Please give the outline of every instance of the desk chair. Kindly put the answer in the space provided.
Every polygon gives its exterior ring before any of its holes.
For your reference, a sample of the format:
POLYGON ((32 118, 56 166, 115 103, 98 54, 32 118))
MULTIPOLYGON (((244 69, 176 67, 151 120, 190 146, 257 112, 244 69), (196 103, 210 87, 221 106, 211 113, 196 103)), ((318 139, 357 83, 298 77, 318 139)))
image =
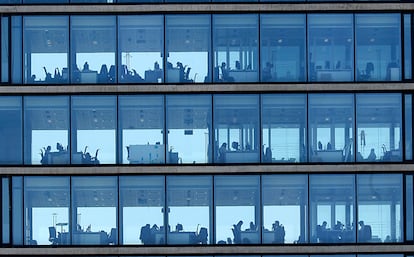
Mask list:
POLYGON ((51 245, 56 245, 58 244, 58 240, 57 236, 56 229, 55 227, 49 227, 49 241, 53 244, 51 245))
POLYGON ((115 228, 111 228, 110 235, 109 233, 108 240, 108 244, 114 245, 117 244, 117 229, 115 228))

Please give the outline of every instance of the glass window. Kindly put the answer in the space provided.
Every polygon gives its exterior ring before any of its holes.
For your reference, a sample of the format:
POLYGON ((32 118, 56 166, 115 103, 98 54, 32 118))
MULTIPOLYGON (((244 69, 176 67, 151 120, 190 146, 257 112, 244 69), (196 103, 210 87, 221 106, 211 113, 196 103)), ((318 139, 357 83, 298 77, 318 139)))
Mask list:
POLYGON ((166 81, 170 83, 175 83, 212 82, 210 77, 211 71, 209 70, 210 64, 210 46, 211 38, 210 40, 211 30, 210 25, 211 15, 166 15, 166 50, 167 54, 166 81))
POLYGON ((118 102, 119 108, 119 121, 120 133, 119 137, 121 142, 119 153, 123 155, 119 158, 122 164, 160 164, 165 163, 164 123, 164 96, 160 95, 136 95, 134 96, 119 96, 118 102))
POLYGON ((258 244, 260 241, 260 203, 259 205, 260 197, 260 176, 244 175, 242 176, 216 176, 214 181, 215 219, 216 244, 258 244))
POLYGON ((71 83, 86 83, 91 84, 100 83, 104 84, 116 82, 116 69, 115 62, 116 40, 116 21, 115 16, 71 16, 71 75, 71 83))
POLYGON ((356 160, 361 162, 366 161, 370 162, 377 161, 387 162, 388 161, 402 161, 401 145, 402 103, 401 94, 356 94, 357 134, 357 153, 356 160))
POLYGON ((116 245, 118 241, 117 218, 118 192, 117 177, 109 176, 90 176, 88 177, 73 177, 71 182, 72 190, 72 211, 71 209, 72 221, 71 227, 72 235, 72 244, 77 245, 105 245, 112 244, 116 245))
POLYGON ((130 244, 143 244, 147 245, 160 244, 165 244, 165 228, 164 224, 165 196, 164 176, 121 176, 119 179, 120 187, 121 219, 121 226, 122 230, 120 234, 120 242, 125 245, 130 244))
POLYGON ((164 25, 163 16, 159 15, 136 15, 132 16, 118 16, 119 50, 118 63, 122 64, 118 68, 119 74, 118 78, 120 83, 161 83, 163 80, 163 63, 164 31, 163 29, 164 25))
POLYGON ((24 239, 23 233, 24 229, 23 220, 24 220, 23 216, 24 212, 23 201, 23 177, 19 176, 13 176, 12 179, 12 206, 11 204, 12 210, 12 245, 23 245, 23 237, 24 239))
POLYGON ((412 41, 411 36, 412 38, 411 18, 411 14, 404 14, 404 79, 412 79, 412 51, 411 47, 412 45, 412 41))
POLYGON ((116 123, 117 119, 116 108, 116 96, 72 96, 72 127, 71 131, 72 153, 72 163, 89 165, 98 164, 112 164, 116 163, 116 123))
POLYGON ((353 144, 354 118, 354 94, 309 94, 309 150, 311 162, 349 162, 353 161, 354 148, 353 144))
POLYGON ((308 242, 307 235, 307 221, 308 177, 305 175, 264 175, 262 178, 262 194, 263 216, 263 221, 262 242, 265 244, 272 244, 295 243, 302 244, 308 242))
POLYGON ((261 82, 276 82, 305 81, 305 71, 306 67, 305 56, 306 45, 305 44, 306 33, 305 26, 307 17, 303 14, 264 14, 260 16, 261 28, 260 34, 261 58, 261 82))
POLYGON ((1 232, 2 239, 1 243, 4 244, 10 244, 10 234, 11 222, 10 224, 11 219, 10 206, 11 206, 10 199, 10 193, 11 195, 9 184, 10 186, 10 180, 8 177, 4 177, 0 180, 2 180, 1 189, 2 187, 1 194, 2 192, 1 199, 2 202, 1 206, 2 219, 1 217, 2 225, 2 234, 1 232))
POLYGON ((259 118, 259 99, 258 95, 243 94, 245 95, 214 95, 214 132, 215 140, 214 145, 215 163, 255 163, 259 162, 260 157, 259 118))
POLYGON ((22 16, 11 16, 11 24, 12 28, 11 35, 11 45, 14 47, 11 47, 11 79, 12 83, 17 84, 22 84, 22 67, 23 67, 22 63, 23 59, 22 50, 23 41, 22 32, 22 16))
POLYGON ((412 94, 405 95, 405 111, 404 115, 405 121, 404 119, 405 125, 405 160, 413 160, 413 150, 412 137, 413 133, 412 126, 413 128, 412 115, 413 115, 412 108, 412 96, 412 94))
POLYGON ((403 233, 402 188, 402 175, 380 174, 372 174, 370 175, 357 175, 357 187, 358 211, 358 227, 357 238, 358 242, 370 242, 374 243, 389 242, 403 242, 403 233))
POLYGON ((23 160, 22 153, 23 144, 22 143, 22 125, 22 98, 14 96, 0 96, 0 141, 2 146, 0 148, 0 164, 22 164, 23 160))
POLYGON ((167 236, 167 244, 206 244, 210 243, 212 222, 212 176, 169 176, 167 179, 167 191, 168 225, 169 229, 167 236))
POLYGON ((355 242, 356 232, 353 226, 355 219, 355 175, 310 175, 310 220, 311 242, 318 243, 351 243, 355 242))
POLYGON ((10 48, 9 44, 10 40, 9 35, 10 30, 9 29, 9 17, 2 17, 1 20, 1 72, 1 82, 9 82, 9 66, 10 48))
POLYGON ((25 115, 24 117, 25 159, 25 164, 50 165, 56 165, 69 164, 69 97, 65 96, 28 96, 24 98, 25 115))
POLYGON ((24 23, 24 82, 27 84, 40 83, 57 84, 68 83, 68 61, 69 41, 68 37, 69 31, 69 20, 67 16, 24 16, 24 23))
POLYGON ((309 81, 353 81, 353 59, 354 55, 353 46, 353 14, 308 14, 308 21, 309 73, 308 75, 309 81))
POLYGON ((254 14, 238 14, 220 15, 213 15, 213 38, 214 60, 213 82, 220 82, 229 83, 236 82, 258 82, 258 15, 254 14))
POLYGON ((176 95, 168 95, 166 99, 168 142, 168 146, 167 163, 212 163, 212 145, 211 140, 212 136, 211 129, 211 95, 186 95, 182 96, 176 95))
POLYGON ((289 162, 306 162, 306 119, 307 115, 306 108, 306 95, 302 94, 271 94, 267 95, 262 95, 262 141, 263 145, 262 154, 262 161, 267 163, 272 162, 282 163, 289 162))
POLYGON ((405 177, 406 185, 405 192, 406 202, 405 209, 406 207, 405 213, 406 217, 405 222, 406 220, 406 227, 405 225, 406 231, 406 240, 411 242, 414 238, 413 232, 414 226, 414 215, 413 217, 414 209, 414 190, 413 179, 413 175, 408 175, 405 177))
POLYGON ((25 219, 25 245, 65 245, 70 244, 69 208, 70 204, 70 182, 69 177, 58 176, 48 177, 43 176, 39 177, 32 176, 24 178, 24 197, 25 219))
POLYGON ((401 19, 400 14, 356 14, 356 66, 357 70, 356 75, 358 81, 401 81, 401 19))

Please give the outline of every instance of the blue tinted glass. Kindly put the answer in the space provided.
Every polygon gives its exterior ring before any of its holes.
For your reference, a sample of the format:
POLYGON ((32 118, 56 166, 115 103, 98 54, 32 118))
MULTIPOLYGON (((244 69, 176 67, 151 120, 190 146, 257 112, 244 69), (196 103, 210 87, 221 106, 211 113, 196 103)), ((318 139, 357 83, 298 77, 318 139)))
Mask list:
POLYGON ((262 141, 263 145, 262 158, 262 162, 286 163, 299 162, 306 162, 306 95, 294 94, 271 94, 262 96, 262 141))
POLYGON ((357 72, 356 76, 358 81, 401 81, 401 19, 400 14, 356 14, 356 66, 357 72))
POLYGON ((219 82, 229 83, 238 82, 258 82, 258 76, 258 15, 248 14, 240 14, 236 15, 213 15, 213 39, 214 61, 213 82, 219 82))
POLYGON ((11 223, 10 225, 11 217, 9 208, 10 204, 10 195, 11 193, 9 189, 10 182, 10 178, 2 178, 1 187, 2 185, 2 199, 1 197, 2 203, 1 207, 2 211, 2 234, 1 232, 2 238, 2 244, 10 244, 10 233, 11 223))
POLYGON ((411 36, 412 38, 411 14, 405 14, 404 17, 404 79, 411 79, 412 77, 412 51, 411 47, 412 45, 412 41, 411 36))
POLYGON ((259 99, 258 95, 253 95, 246 94, 242 95, 215 95, 213 100, 214 104, 214 132, 215 140, 214 145, 215 163, 252 163, 259 162, 260 155, 259 120, 259 99))
POLYGON ((354 54, 353 47, 353 14, 330 14, 326 15, 318 14, 310 14, 308 17, 308 24, 309 72, 308 77, 309 81, 353 81, 353 58, 354 54))
POLYGON ((357 149, 356 160, 362 162, 369 162, 378 161, 383 162, 402 161, 402 138, 401 134, 402 128, 402 98, 400 94, 356 94, 357 134, 357 149))
POLYGON ((23 0, 23 3, 26 4, 62 4, 67 3, 70 1, 68 0, 23 0))
POLYGON ((2 146, 0 148, 0 164, 21 164, 23 160, 22 153, 22 147, 23 149, 22 140, 22 108, 21 97, 2 96, 0 99, 0 127, 1 131, 0 136, 0 141, 2 142, 2 146))
POLYGON ((13 45, 13 48, 11 50, 11 79, 12 83, 19 84, 23 83, 22 82, 22 47, 23 43, 22 36, 22 17, 20 16, 15 16, 11 17, 11 19, 12 25, 11 23, 12 28, 11 39, 11 45, 13 45))
POLYGON ((162 15, 141 15, 139 16, 136 15, 132 16, 118 16, 118 32, 119 42, 118 59, 120 64, 118 68, 119 74, 118 78, 120 83, 158 83, 163 81, 163 50, 164 44, 163 40, 164 36, 163 26, 164 23, 162 15))
POLYGON ((261 82, 272 82, 276 81, 280 82, 291 81, 305 81, 305 37, 306 33, 305 26, 306 19, 305 15, 289 14, 275 14, 267 15, 261 15, 260 37, 261 53, 261 82))
POLYGON ((9 22, 10 18, 8 17, 2 17, 1 20, 1 39, 2 37, 1 44, 1 82, 9 82, 9 65, 10 67, 9 60, 10 52, 9 41, 10 43, 9 34, 10 30, 9 29, 9 22))
POLYGON ((21 0, 0 0, 0 4, 17 4, 21 3, 21 0))
POLYGON ((23 215, 24 211, 23 206, 23 178, 20 176, 13 176, 12 179, 12 218, 13 216, 12 223, 12 245, 23 245, 23 233, 24 229, 23 222, 23 215))
POLYGON ((404 115, 405 121, 404 119, 405 125, 405 159, 408 160, 413 160, 413 142, 412 138, 413 134, 413 126, 412 117, 413 113, 412 108, 412 96, 410 93, 409 95, 405 95, 405 111, 404 115))
POLYGON ((210 25, 211 15, 166 15, 166 49, 167 53, 166 76, 166 82, 175 83, 179 83, 210 82, 210 60, 211 52, 210 25))
POLYGON ((406 227, 405 225, 406 231, 406 240, 412 241, 414 239, 413 230, 414 219, 413 215, 414 211, 414 195, 413 176, 411 175, 407 175, 405 179, 406 183, 405 198, 406 196, 406 203, 405 207, 406 209, 405 213, 406 217, 406 227))

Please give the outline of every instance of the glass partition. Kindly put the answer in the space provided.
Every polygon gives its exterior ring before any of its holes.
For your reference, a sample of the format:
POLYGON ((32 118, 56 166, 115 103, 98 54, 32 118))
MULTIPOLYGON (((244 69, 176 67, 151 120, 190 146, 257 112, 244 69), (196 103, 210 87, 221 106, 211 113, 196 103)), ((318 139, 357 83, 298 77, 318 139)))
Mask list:
POLYGON ((65 96, 26 96, 24 99, 24 120, 25 164, 40 165, 60 165, 69 164, 69 110, 69 97, 65 96))
POLYGON ((214 105, 214 131, 215 141, 214 145, 215 163, 250 163, 259 162, 260 156, 259 107, 259 99, 258 95, 249 94, 239 95, 226 95, 214 95, 213 101, 214 105))
POLYGON ((215 226, 215 236, 217 244, 258 244, 260 241, 260 230, 261 226, 260 221, 260 187, 260 177, 251 175, 236 176, 215 176, 214 181, 215 226))
POLYGON ((167 113, 166 118, 168 135, 167 135, 168 144, 167 163, 212 163, 212 148, 211 117, 212 113, 211 106, 211 95, 168 95, 166 99, 166 107, 167 113))
POLYGON ((354 94, 310 94, 309 97, 309 146, 310 162, 350 162, 354 161, 353 155, 354 155, 353 137, 354 125, 354 94))
POLYGON ((307 110, 306 95, 302 94, 264 94, 261 101, 262 109, 262 141, 263 145, 262 152, 262 162, 269 163, 281 163, 306 162, 306 126, 307 110))
POLYGON ((164 96, 160 95, 136 95, 132 96, 119 96, 118 101, 119 125, 119 151, 121 164, 161 164, 165 163, 164 123, 164 96))
POLYGON ((362 162, 366 161, 369 162, 379 161, 383 162, 398 161, 402 160, 401 138, 402 122, 402 98, 401 94, 356 94, 357 135, 357 148, 358 152, 356 158, 357 161, 362 162))
POLYGON ((22 149, 23 147, 22 132, 23 128, 22 117, 22 98, 17 96, 0 96, 0 140, 1 144, 0 151, 0 164, 23 164, 23 153, 22 149))
POLYGON ((289 243, 302 244, 308 242, 307 234, 308 190, 308 175, 263 175, 261 180, 262 188, 263 222, 262 241, 263 244, 278 244, 289 243))
POLYGON ((120 222, 122 230, 120 234, 120 243, 125 245, 130 244, 142 244, 146 245, 165 244, 165 228, 164 224, 165 196, 165 176, 122 176, 119 178, 120 188, 120 222))
MULTIPOLYGON (((118 73, 118 79, 119 83, 159 83, 163 81, 163 69, 164 25, 163 16, 159 15, 135 15, 129 16, 118 16, 118 73)), ((154 1, 144 1, 147 2, 156 2, 154 1)))
POLYGON ((72 206, 71 215, 72 222, 71 226, 72 236, 72 245, 106 245, 110 244, 116 245, 118 242, 117 215, 118 199, 118 192, 117 177, 109 176, 86 176, 82 177, 72 177, 71 185, 72 191, 72 206))
POLYGON ((309 68, 308 81, 353 81, 353 76, 354 51, 353 48, 353 14, 308 14, 308 52, 309 68))
POLYGON ((401 18, 400 14, 391 13, 389 14, 355 14, 356 36, 356 75, 358 81, 396 81, 401 80, 401 18))
POLYGON ((357 238, 358 242, 378 243, 399 242, 403 242, 403 221, 402 190, 403 186, 402 181, 402 175, 380 174, 373 174, 369 175, 357 175, 358 223, 355 227, 358 227, 357 238))
POLYGON ((68 66, 69 46, 69 20, 68 16, 24 16, 24 28, 24 82, 27 84, 39 83, 58 84, 64 84, 69 82, 68 66))
POLYGON ((116 164, 116 123, 117 119, 116 106, 116 96, 72 96, 72 111, 71 120, 72 124, 71 131, 72 153, 72 164, 79 164, 92 165, 101 164, 116 164))
POLYGON ((211 242, 212 228, 212 176, 167 176, 167 191, 168 199, 167 203, 168 213, 168 224, 167 244, 207 244, 211 242))
POLYGON ((115 63, 116 41, 116 21, 115 16, 71 16, 71 60, 71 82, 75 84, 78 83, 86 83, 93 84, 100 83, 104 84, 116 82, 116 68, 115 63))
POLYGON ((305 42, 306 38, 306 16, 303 14, 262 14, 260 17, 260 48, 261 64, 261 82, 278 82, 305 81, 305 75, 306 65, 305 56, 306 46, 305 42))
POLYGON ((173 83, 194 83, 211 82, 210 73, 211 60, 210 44, 211 28, 210 24, 211 20, 211 15, 166 15, 166 54, 167 58, 166 69, 166 82, 173 83))
POLYGON ((70 204, 70 181, 69 177, 57 176, 51 177, 39 176, 24 177, 24 188, 25 228, 25 245, 65 245, 70 244, 69 208, 70 204))
POLYGON ((259 68, 258 59, 258 15, 252 14, 218 14, 213 16, 213 40, 214 62, 213 81, 226 83, 233 82, 258 82, 258 72, 259 68))
POLYGON ((310 191, 310 220, 311 242, 316 243, 355 243, 356 233, 354 226, 355 218, 355 175, 337 175, 310 175, 309 185, 310 191))

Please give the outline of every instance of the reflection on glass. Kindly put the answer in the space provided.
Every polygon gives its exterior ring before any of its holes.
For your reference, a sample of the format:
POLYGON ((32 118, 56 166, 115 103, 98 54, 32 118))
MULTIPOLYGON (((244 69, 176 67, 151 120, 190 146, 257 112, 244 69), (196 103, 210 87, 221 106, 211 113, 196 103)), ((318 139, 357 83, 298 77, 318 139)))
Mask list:
POLYGON ((9 208, 9 206, 11 206, 10 202, 11 196, 10 198, 11 193, 9 189, 10 181, 11 181, 9 177, 3 177, 1 180, 2 193, 1 198, 2 204, 1 211, 2 219, 1 217, 2 224, 3 224, 1 233, 2 239, 1 243, 4 244, 9 244, 11 243, 10 236, 11 218, 11 214, 9 208))
POLYGON ((310 220, 311 242, 316 243, 350 243, 355 242, 355 230, 353 226, 354 222, 355 202, 355 175, 310 175, 310 220))
POLYGON ((353 58, 354 54, 353 47, 353 14, 308 14, 308 21, 309 73, 308 75, 309 81, 353 81, 353 58))
POLYGON ((167 163, 211 163, 212 159, 211 128, 211 95, 186 95, 184 96, 170 95, 166 97, 168 144, 167 163))
POLYGON ((9 96, 0 96, 0 141, 2 146, 0 148, 0 164, 21 164, 23 160, 22 153, 23 142, 22 137, 22 102, 21 97, 9 96))
POLYGON ((309 124, 308 128, 309 132, 310 162, 349 162, 353 161, 353 148, 354 106, 354 95, 350 94, 309 94, 309 124))
POLYGON ((295 243, 302 244, 307 242, 307 203, 308 195, 307 197, 308 188, 307 190, 308 177, 305 175, 264 175, 262 178, 262 191, 263 217, 263 223, 262 240, 263 244, 272 244, 295 243))
POLYGON ((11 45, 13 46, 11 49, 11 82, 17 84, 22 84, 22 66, 23 68, 22 62, 23 58, 22 49, 23 45, 22 30, 22 16, 11 16, 11 25, 12 29, 11 34, 11 45))
POLYGON ((262 140, 263 144, 262 157, 262 162, 268 163, 273 162, 282 163, 289 162, 306 162, 306 95, 294 94, 267 94, 262 96, 262 140))
POLYGON ((402 124, 402 113, 401 94, 356 94, 356 101, 357 125, 357 150, 356 160, 360 162, 368 162, 379 161, 383 162, 398 161, 402 160, 401 136, 402 124))
POLYGON ((357 175, 357 180, 358 218, 358 223, 354 228, 358 227, 357 238, 358 242, 378 243, 397 242, 403 242, 403 237, 402 184, 402 176, 398 174, 397 175, 385 174, 357 175))
POLYGON ((306 16, 303 14, 264 14, 260 16, 261 28, 260 34, 261 48, 261 82, 268 82, 305 81, 305 49, 306 51, 305 40, 306 33, 305 26, 306 16))
POLYGON ((163 49, 164 41, 163 43, 164 33, 163 28, 164 24, 162 15, 134 15, 132 16, 118 16, 118 23, 119 42, 118 59, 120 64, 118 68, 118 78, 120 83, 159 83, 163 81, 163 49))
POLYGON ((414 228, 414 215, 413 217, 414 209, 414 190, 413 179, 413 175, 407 175, 405 178, 406 183, 405 186, 406 186, 405 191, 405 197, 406 201, 405 208, 405 213, 406 217, 405 219, 406 223, 405 227, 406 233, 406 240, 411 242, 414 238, 413 230, 414 228))
POLYGON ((412 42, 411 35, 412 31, 411 24, 411 14, 404 14, 404 79, 412 79, 412 42))
POLYGON ((122 222, 121 226, 122 230, 120 234, 122 240, 120 240, 121 244, 143 244, 147 245, 160 244, 165 244, 164 214, 165 198, 164 182, 165 178, 162 176, 123 176, 119 178, 120 188, 120 201, 122 212, 122 222))
POLYGON ((121 142, 119 148, 119 154, 123 155, 119 158, 122 164, 160 164, 165 163, 165 146, 163 137, 164 133, 164 97, 160 95, 137 95, 135 96, 119 96, 118 100, 119 116, 119 125, 121 136, 121 142))
POLYGON ((412 129, 413 125, 412 118, 413 113, 412 108, 412 96, 410 93, 409 95, 405 95, 405 112, 404 116, 405 120, 404 119, 405 125, 405 160, 413 160, 413 145, 412 134, 413 130, 412 129))
POLYGON ((260 242, 260 213, 259 202, 260 198, 259 191, 259 176, 253 176, 246 175, 242 176, 216 176, 214 181, 215 213, 215 222, 216 244, 256 244, 260 242))
POLYGON ((24 98, 24 104, 25 108, 24 112, 25 154, 25 164, 59 165, 69 164, 69 97, 65 96, 28 96, 24 98))
POLYGON ((65 245, 70 244, 69 227, 69 217, 70 195, 69 177, 53 176, 55 177, 25 177, 24 182, 24 208, 28 210, 25 214, 25 227, 29 229, 25 229, 25 245, 65 245))
POLYGON ((1 20, 1 38, 3 39, 0 44, 1 44, 1 82, 9 82, 9 64, 10 48, 9 44, 10 40, 8 40, 8 36, 10 31, 9 28, 9 17, 2 17, 1 20))

